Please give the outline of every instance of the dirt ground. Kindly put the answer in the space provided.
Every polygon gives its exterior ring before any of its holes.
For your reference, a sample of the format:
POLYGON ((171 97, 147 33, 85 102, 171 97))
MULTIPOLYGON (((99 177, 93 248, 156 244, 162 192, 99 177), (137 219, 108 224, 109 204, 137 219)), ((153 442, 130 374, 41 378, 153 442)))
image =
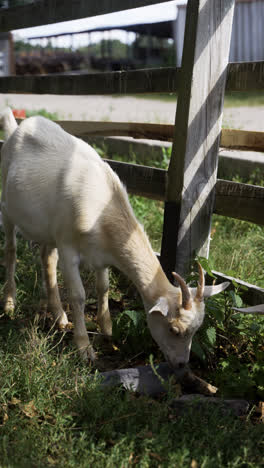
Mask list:
MULTIPOLYGON (((69 96, 47 95, 18 95, 6 94, 0 96, 2 109, 6 105, 11 105, 13 108, 31 110, 37 110, 44 109, 50 112, 56 112, 61 120, 79 120, 112 121, 143 122, 160 123, 174 123, 175 115, 175 103, 171 101, 167 102, 163 101, 131 97, 91 96, 69 96)), ((224 114, 223 124, 231 128, 260 131, 264 131, 264 106, 257 107, 249 107, 229 108, 225 109, 224 114)))

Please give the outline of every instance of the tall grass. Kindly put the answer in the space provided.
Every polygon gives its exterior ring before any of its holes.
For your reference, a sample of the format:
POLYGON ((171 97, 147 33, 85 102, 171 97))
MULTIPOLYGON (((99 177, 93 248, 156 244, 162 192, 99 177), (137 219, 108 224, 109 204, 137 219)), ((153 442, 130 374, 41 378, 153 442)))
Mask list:
POLYGON ((174 467, 183 468, 192 466, 215 467, 221 468, 246 466, 254 468, 260 467, 262 462, 262 427, 237 418, 211 406, 201 409, 199 403, 180 413, 173 408, 172 401, 166 397, 154 399, 115 389, 101 389, 99 379, 90 373, 90 368, 80 363, 78 357, 71 347, 63 348, 60 336, 55 332, 43 332, 38 325, 21 319, 2 318, 0 322, 0 466, 4 468, 66 467, 124 467, 137 466, 146 468, 153 467, 174 467))
MULTIPOLYGON (((263 106, 264 104, 264 93, 260 91, 255 92, 225 92, 224 107, 239 107, 244 106, 248 107, 263 106)), ((135 95, 139 99, 143 99, 141 98, 152 100, 154 99, 157 100, 173 102, 177 102, 177 93, 171 93, 169 94, 157 94, 151 95, 147 94, 139 95, 135 95)))

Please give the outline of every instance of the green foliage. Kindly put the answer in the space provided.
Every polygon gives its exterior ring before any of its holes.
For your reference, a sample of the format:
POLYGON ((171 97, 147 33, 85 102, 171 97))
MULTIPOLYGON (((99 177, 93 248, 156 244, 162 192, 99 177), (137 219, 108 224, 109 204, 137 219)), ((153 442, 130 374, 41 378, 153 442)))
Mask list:
POLYGON ((131 393, 112 388, 104 389, 100 386, 100 380, 97 375, 92 376, 90 369, 79 363, 75 355, 65 349, 61 352, 59 345, 54 348, 55 335, 51 333, 47 336, 34 325, 25 333, 21 327, 15 328, 14 320, 9 327, 9 333, 1 327, 0 332, 6 338, 1 346, 0 361, 0 422, 1 426, 0 443, 0 465, 4 467, 60 467, 64 466, 77 467, 127 467, 131 466, 150 467, 173 467, 183 468, 195 463, 206 468, 217 467, 222 468, 240 466, 260 467, 262 459, 261 435, 262 429, 261 425, 255 426, 249 422, 245 422, 210 407, 201 410, 197 404, 179 415, 166 399, 156 400, 145 397, 137 397, 131 393))
POLYGON ((145 229, 151 240, 151 244, 155 251, 159 251, 161 247, 162 228, 163 218, 163 203, 153 200, 133 195, 130 195, 129 198, 133 209, 138 219, 143 225, 145 229))
POLYGON ((51 113, 44 109, 41 109, 37 110, 30 110, 32 111, 27 110, 26 113, 26 117, 37 116, 42 116, 48 119, 53 120, 59 120, 59 117, 57 113, 55 112, 51 113))
POLYGON ((146 323, 145 313, 142 309, 140 310, 125 310, 115 317, 113 321, 113 337, 116 343, 122 344, 121 350, 125 355, 132 353, 136 354, 138 353, 143 354, 146 356, 152 351, 153 347, 153 341, 146 323))
POLYGON ((227 92, 225 95, 224 103, 224 107, 235 107, 248 106, 252 107, 256 106, 260 106, 264 104, 264 92, 262 91, 258 91, 256 92, 227 92))
MULTIPOLYGON (((207 299, 206 304, 206 312, 205 319, 201 328, 194 337, 193 342, 192 351, 201 363, 210 369, 211 376, 219 387, 222 394, 227 396, 246 397, 251 399, 264 397, 264 350, 263 346, 264 340, 264 317, 246 315, 235 313, 232 307, 239 307, 243 306, 243 302, 240 296, 240 290, 234 282, 233 289, 207 299)), ((206 259, 203 259, 203 265, 206 265, 206 259)))

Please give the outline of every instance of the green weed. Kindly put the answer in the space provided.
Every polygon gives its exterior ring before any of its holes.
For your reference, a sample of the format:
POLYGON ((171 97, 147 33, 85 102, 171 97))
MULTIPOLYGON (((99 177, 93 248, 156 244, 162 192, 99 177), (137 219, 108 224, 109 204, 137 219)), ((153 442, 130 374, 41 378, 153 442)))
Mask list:
POLYGON ((186 412, 179 414, 166 398, 156 400, 111 388, 105 389, 100 386, 100 379, 81 363, 73 350, 61 349, 56 332, 45 333, 33 324, 25 330, 25 324, 16 320, 2 320, 0 331, 1 338, 0 381, 1 390, 0 399, 0 466, 13 468, 53 466, 88 467, 126 467, 133 466, 147 467, 176 467, 183 468, 192 464, 210 468, 216 466, 220 468, 240 466, 260 467, 262 462, 262 427, 236 418, 210 407, 202 409, 196 405, 190 407, 186 412))
POLYGON ((26 117, 28 117, 40 115, 51 120, 59 120, 59 117, 57 112, 52 112, 54 113, 49 112, 45 109, 41 109, 39 110, 26 110, 26 117))

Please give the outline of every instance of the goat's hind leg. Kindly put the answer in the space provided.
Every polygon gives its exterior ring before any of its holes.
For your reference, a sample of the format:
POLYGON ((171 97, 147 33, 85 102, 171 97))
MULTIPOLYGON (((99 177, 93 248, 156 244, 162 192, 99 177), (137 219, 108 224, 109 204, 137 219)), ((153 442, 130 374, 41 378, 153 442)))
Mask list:
POLYGON ((15 275, 16 261, 16 236, 15 227, 3 210, 2 215, 3 225, 5 233, 5 254, 6 280, 4 288, 4 309, 5 313, 12 313, 15 307, 16 291, 15 275))
POLYGON ((108 298, 109 284, 109 280, 108 270, 107 268, 96 271, 96 284, 98 299, 98 303, 97 320, 102 333, 109 337, 113 336, 112 335, 112 322, 109 310, 108 298))
POLYGON ((46 245, 42 245, 40 250, 41 258, 43 279, 44 287, 44 291, 47 296, 47 305, 48 309, 52 314, 59 328, 63 329, 67 327, 68 323, 68 318, 62 307, 58 288, 57 279, 57 268, 58 256, 57 249, 46 245))

